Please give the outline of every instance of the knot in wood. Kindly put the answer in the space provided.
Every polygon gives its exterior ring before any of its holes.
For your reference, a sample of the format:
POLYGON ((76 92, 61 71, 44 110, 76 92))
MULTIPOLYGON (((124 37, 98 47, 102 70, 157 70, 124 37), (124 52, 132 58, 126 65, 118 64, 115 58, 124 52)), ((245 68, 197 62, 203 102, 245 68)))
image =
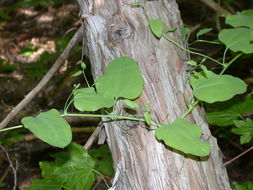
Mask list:
POLYGON ((117 25, 113 25, 111 31, 111 37, 113 41, 120 41, 124 39, 125 38, 129 38, 131 34, 131 30, 130 29, 127 25, 123 24, 125 25, 121 24, 115 24, 117 25))

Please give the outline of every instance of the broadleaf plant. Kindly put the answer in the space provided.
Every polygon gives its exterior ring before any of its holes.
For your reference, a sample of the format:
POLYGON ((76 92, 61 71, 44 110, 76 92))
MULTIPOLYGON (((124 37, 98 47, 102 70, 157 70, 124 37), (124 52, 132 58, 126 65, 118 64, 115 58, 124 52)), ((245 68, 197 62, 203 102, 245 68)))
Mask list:
POLYGON ((53 146, 59 147, 62 148, 66 147, 71 141, 72 139, 72 133, 70 127, 70 126, 65 119, 64 120, 56 109, 52 109, 48 111, 40 113, 38 116, 34 117, 24 117, 21 121, 25 128, 29 129, 30 131, 40 139, 45 142, 53 146))
POLYGON ((202 157, 204 156, 208 156, 210 152, 210 145, 206 142, 204 142, 200 141, 201 133, 201 129, 198 125, 194 124, 192 124, 188 121, 185 119, 179 118, 175 120, 170 124, 167 125, 163 125, 157 129, 155 134, 157 139, 164 141, 165 144, 170 147, 174 148, 183 152, 187 154, 190 154, 202 157))

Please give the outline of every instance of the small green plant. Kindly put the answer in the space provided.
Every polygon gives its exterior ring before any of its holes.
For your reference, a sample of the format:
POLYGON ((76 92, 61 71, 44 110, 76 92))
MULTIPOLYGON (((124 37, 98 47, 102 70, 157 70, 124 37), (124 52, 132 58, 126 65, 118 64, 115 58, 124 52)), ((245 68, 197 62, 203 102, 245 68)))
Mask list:
POLYGON ((233 190, 253 190, 253 181, 247 181, 241 184, 236 184, 232 185, 233 190))
MULTIPOLYGON (((46 161, 40 162, 40 167, 42 171, 42 175, 43 179, 36 179, 32 180, 32 185, 24 189, 29 190, 58 190, 63 189, 70 190, 89 190, 92 186, 95 180, 98 175, 102 176, 100 172, 103 172, 104 174, 111 175, 113 174, 112 161, 109 150, 109 148, 104 145, 100 148, 91 150, 89 154, 82 146, 75 144, 71 144, 67 146, 67 151, 63 152, 55 153, 52 157, 56 160, 53 162, 48 162, 46 161)), ((109 187, 105 180, 104 178, 105 183, 109 187)))

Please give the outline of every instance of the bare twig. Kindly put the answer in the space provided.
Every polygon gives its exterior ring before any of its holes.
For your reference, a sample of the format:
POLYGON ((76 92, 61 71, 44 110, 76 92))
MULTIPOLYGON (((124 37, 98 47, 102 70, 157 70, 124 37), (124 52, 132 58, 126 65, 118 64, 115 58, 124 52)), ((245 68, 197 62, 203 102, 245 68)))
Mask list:
POLYGON ((199 0, 202 2, 212 9, 219 13, 221 15, 226 15, 231 13, 229 12, 223 8, 218 4, 212 0, 199 0))
POLYGON ((54 74, 65 61, 66 61, 70 54, 73 48, 81 41, 82 37, 82 27, 80 27, 76 33, 72 38, 65 49, 47 73, 32 91, 30 91, 20 103, 6 116, 0 124, 0 129, 4 128, 17 114, 20 110, 24 108, 35 96, 48 82, 53 76, 54 74))
POLYGON ((84 146, 84 147, 86 150, 90 149, 93 144, 98 137, 99 133, 100 133, 101 129, 102 122, 100 122, 97 127, 87 141, 84 146))
POLYGON ((243 156, 245 154, 251 151, 252 149, 253 151, 253 146, 243 152, 232 159, 224 163, 223 166, 226 166, 231 163, 243 156))
POLYGON ((5 152, 7 159, 9 163, 9 165, 12 170, 14 179, 13 190, 16 190, 17 184, 17 177, 18 163, 16 159, 15 168, 10 158, 8 153, 4 148, 3 146, 0 146, 3 151, 5 152))

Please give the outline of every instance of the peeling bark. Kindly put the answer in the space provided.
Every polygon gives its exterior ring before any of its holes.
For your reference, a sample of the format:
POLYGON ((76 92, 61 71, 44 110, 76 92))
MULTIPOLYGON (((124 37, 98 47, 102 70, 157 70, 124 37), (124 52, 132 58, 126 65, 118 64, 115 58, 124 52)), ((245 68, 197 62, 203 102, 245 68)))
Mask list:
MULTIPOLYGON (((151 114, 153 119, 161 124, 170 123, 175 119, 179 117, 187 110, 185 100, 189 100, 193 96, 187 80, 186 64, 183 62, 187 60, 187 54, 176 47, 172 44, 163 39, 159 40, 155 38, 148 28, 147 21, 142 8, 131 7, 132 0, 78 0, 78 4, 84 19, 85 40, 87 44, 87 52, 92 64, 92 71, 95 81, 103 72, 107 64, 113 59, 120 56, 128 56, 137 61, 142 72, 144 81, 144 91, 137 101, 142 107, 137 111, 140 117, 143 113, 145 103, 152 102, 151 114)), ((192 123, 196 123, 202 127, 202 139, 211 143, 211 153, 209 157, 201 160, 197 157, 180 154, 176 151, 166 147, 154 137, 154 132, 146 130, 138 123, 128 121, 110 122, 105 124, 105 128, 107 136, 107 141, 110 147, 114 161, 114 165, 116 172, 113 189, 122 190, 230 190, 227 174, 225 169, 222 165, 222 160, 219 148, 214 137, 212 137, 202 111, 198 106, 188 118, 192 123)), ((157 1, 147 1, 148 15, 151 18, 161 18, 168 27, 178 29, 173 33, 169 34, 171 38, 180 43, 180 29, 182 23, 179 11, 177 5, 174 0, 161 0, 157 1)), ((116 107, 115 113, 126 115, 120 101, 116 107)))

